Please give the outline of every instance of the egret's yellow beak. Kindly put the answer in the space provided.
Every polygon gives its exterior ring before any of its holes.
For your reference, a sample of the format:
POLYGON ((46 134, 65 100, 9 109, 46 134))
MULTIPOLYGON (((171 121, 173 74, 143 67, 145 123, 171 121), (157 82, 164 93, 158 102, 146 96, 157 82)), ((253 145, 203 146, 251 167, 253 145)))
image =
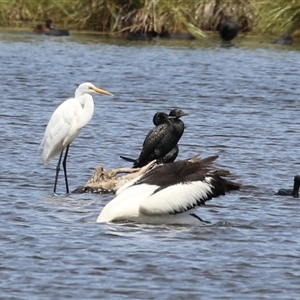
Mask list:
POLYGON ((93 90, 97 93, 110 96, 112 96, 114 95, 109 92, 96 87, 92 87, 93 90))

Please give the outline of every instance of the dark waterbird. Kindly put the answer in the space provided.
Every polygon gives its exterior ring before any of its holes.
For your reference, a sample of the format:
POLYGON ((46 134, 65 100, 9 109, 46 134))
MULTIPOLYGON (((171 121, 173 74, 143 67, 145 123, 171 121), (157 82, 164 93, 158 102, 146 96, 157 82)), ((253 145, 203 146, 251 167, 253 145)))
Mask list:
POLYGON ((40 34, 44 34, 50 36, 69 36, 69 31, 64 29, 55 29, 53 25, 53 23, 51 19, 47 19, 45 23, 46 24, 41 24, 37 25, 34 29, 34 32, 40 34))
MULTIPOLYGON (((184 131, 185 127, 184 123, 179 118, 188 114, 179 109, 174 109, 169 112, 170 121, 172 122, 173 126, 173 133, 177 136, 178 140, 180 139, 184 131)), ((177 143, 176 146, 163 157, 163 163, 165 163, 174 162, 177 157, 179 153, 179 147, 177 143)), ((160 124, 160 121, 154 116, 153 122, 156 126, 160 124)))
POLYGON ((132 167, 142 167, 156 158, 158 163, 165 163, 174 162, 177 157, 179 152, 179 148, 177 142, 173 148, 169 145, 173 145, 175 140, 178 142, 182 135, 184 131, 185 125, 179 118, 185 115, 189 115, 178 109, 174 109, 170 111, 169 116, 163 112, 159 112, 155 114, 153 118, 153 122, 156 127, 151 130, 146 137, 143 145, 143 149, 138 159, 134 159, 122 156, 119 156, 126 160, 134 163, 132 167), (161 159, 161 152, 163 156, 161 159), (167 153, 167 149, 170 149, 167 153))
MULTIPOLYGON (((173 126, 173 133, 177 136, 178 140, 180 139, 184 131, 185 127, 184 123, 180 119, 180 117, 187 115, 189 115, 188 114, 179 109, 174 109, 170 111, 169 116, 172 117, 170 120, 172 122, 173 126)), ((165 155, 163 159, 163 163, 165 163, 174 162, 177 157, 179 153, 179 147, 177 143, 176 145, 170 152, 165 155)))
MULTIPOLYGON (((177 144, 173 149, 164 156, 162 160, 163 162, 164 163, 174 162, 177 157, 179 152, 179 148, 177 144)), ((165 113, 161 112, 157 112, 153 117, 153 124, 156 126, 163 124, 163 123, 168 116, 165 113)), ((127 161, 135 163, 136 161, 136 159, 123 156, 119 156, 123 159, 127 161)), ((171 121, 174 119, 170 119, 171 121)))
POLYGON ((231 42, 237 35, 239 30, 239 26, 234 22, 229 20, 219 25, 219 32, 221 39, 225 42, 231 42))
POLYGON ((153 118, 153 123, 157 126, 150 130, 150 131, 147 135, 143 143, 143 148, 138 158, 136 159, 127 158, 123 156, 120 157, 126 160, 133 162, 133 168, 139 168, 144 166, 150 162, 155 159, 159 161, 159 163, 163 162, 163 157, 170 151, 174 148, 177 143, 170 149, 167 144, 169 139, 168 138, 172 131, 173 127, 169 116, 162 112, 157 112, 153 118))
POLYGON ((293 41, 293 39, 289 33, 284 33, 281 37, 274 42, 275 44, 282 45, 291 45, 293 41))
POLYGON ((295 198, 299 198, 299 193, 300 179, 300 175, 296 175, 294 178, 294 182, 293 189, 279 189, 276 195, 285 196, 293 196, 295 198))
POLYGON ((52 21, 49 19, 47 20, 46 20, 45 24, 39 24, 35 27, 33 31, 38 34, 45 34, 51 30, 53 29, 52 21))
POLYGON ((146 32, 145 33, 141 31, 131 32, 128 33, 126 37, 127 40, 136 41, 149 41, 153 40, 153 38, 157 37, 157 32, 156 32, 153 30, 146 32))
MULTIPOLYGON (((176 134, 178 138, 178 140, 180 139, 184 131, 185 127, 184 123, 180 119, 180 117, 187 115, 189 115, 188 114, 179 109, 173 109, 169 114, 170 117, 173 117, 169 120, 172 122, 173 126, 173 130, 174 134, 176 134)), ((165 155, 163 159, 163 163, 165 163, 174 162, 177 157, 179 153, 179 147, 177 143, 176 146, 169 152, 165 155)))
POLYGON ((156 224, 176 224, 197 225, 210 222, 203 221, 197 213, 196 207, 204 205, 209 200, 226 194, 232 191, 240 189, 240 184, 232 181, 227 178, 233 177, 228 170, 212 168, 212 164, 219 156, 212 156, 202 159, 195 157, 182 161, 158 165, 155 168, 133 180, 126 183, 116 192, 116 197, 105 206, 97 218, 97 222, 116 222, 120 221, 156 224))
POLYGON ((166 26, 162 26, 162 28, 160 32, 158 34, 159 37, 163 39, 171 39, 188 40, 195 39, 195 38, 192 34, 188 33, 175 33, 171 34, 165 27, 166 26))
POLYGON ((150 131, 147 135, 145 139, 143 144, 143 148, 138 158, 135 160, 121 156, 121 158, 134 162, 133 167, 136 168, 141 167, 153 160, 157 160, 158 163, 170 162, 175 160, 178 154, 178 148, 177 144, 182 135, 184 129, 184 125, 182 121, 178 122, 178 120, 181 116, 185 115, 181 110, 175 110, 171 111, 169 116, 162 112, 155 114, 153 120, 154 124, 159 124, 150 131))
POLYGON ((189 114, 185 113, 180 109, 174 109, 170 111, 169 115, 171 118, 172 116, 171 121, 173 125, 173 133, 178 139, 179 140, 184 132, 185 126, 182 120, 180 120, 181 117, 189 114))

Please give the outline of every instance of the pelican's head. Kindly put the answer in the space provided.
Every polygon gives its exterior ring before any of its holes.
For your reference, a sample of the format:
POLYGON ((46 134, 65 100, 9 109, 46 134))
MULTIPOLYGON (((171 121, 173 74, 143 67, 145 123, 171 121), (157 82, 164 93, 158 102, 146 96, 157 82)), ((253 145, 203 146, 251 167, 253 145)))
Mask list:
POLYGON ((86 82, 79 85, 75 92, 75 97, 82 96, 83 94, 96 93, 111 96, 113 96, 114 95, 109 92, 104 90, 97 87, 93 84, 88 82, 86 82))

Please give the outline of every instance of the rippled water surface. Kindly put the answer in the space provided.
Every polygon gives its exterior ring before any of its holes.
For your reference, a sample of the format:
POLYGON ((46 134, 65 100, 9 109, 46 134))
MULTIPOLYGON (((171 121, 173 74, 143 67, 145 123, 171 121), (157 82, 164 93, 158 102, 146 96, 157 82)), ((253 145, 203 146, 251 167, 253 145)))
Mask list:
POLYGON ((244 299, 298 299, 300 292, 300 237, 299 199, 273 195, 281 187, 292 187, 294 175, 299 174, 299 84, 300 56, 299 47, 285 48, 262 42, 253 43, 242 37, 236 40, 236 47, 221 48, 217 39, 203 41, 159 41, 152 43, 137 43, 80 34, 61 38, 52 38, 21 32, 0 31, 1 92, 0 125, 0 180, 1 184, 0 197, 0 299, 244 299), (119 159, 119 154, 137 156, 144 137, 152 125, 152 116, 157 111, 167 111, 177 106, 190 114, 183 118, 187 127, 181 140, 179 158, 183 159, 201 152, 203 156, 219 154, 217 165, 226 168, 239 175, 244 187, 240 192, 212 200, 198 210, 201 217, 212 222, 212 226, 200 227, 154 226, 131 224, 97 224, 95 221, 101 209, 113 196, 109 195, 64 195, 64 183, 60 177, 57 196, 52 196, 56 159, 46 169, 42 164, 38 147, 51 114, 62 101, 72 96, 77 85, 87 80, 113 93, 114 97, 95 96, 95 116, 71 146, 68 164, 70 189, 74 189, 87 181, 98 164, 103 164, 106 169, 131 165, 119 159))

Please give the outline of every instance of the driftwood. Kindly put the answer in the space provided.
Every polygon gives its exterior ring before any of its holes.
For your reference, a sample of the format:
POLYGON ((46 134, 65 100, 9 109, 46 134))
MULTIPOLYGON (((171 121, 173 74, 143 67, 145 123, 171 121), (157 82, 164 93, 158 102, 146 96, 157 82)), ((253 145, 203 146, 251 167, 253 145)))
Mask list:
POLYGON ((118 189, 120 187, 127 182, 145 173, 156 165, 156 161, 153 161, 141 168, 118 168, 109 170, 105 170, 103 166, 99 165, 96 169, 92 177, 87 182, 85 185, 74 190, 73 193, 81 194, 82 193, 108 194, 114 194, 118 189), (124 174, 126 175, 118 176, 120 174, 124 174))
MULTIPOLYGON (((82 193, 108 194, 114 194, 122 185, 131 180, 136 178, 141 175, 156 167, 157 165, 156 161, 152 161, 145 166, 141 168, 118 168, 109 170, 105 170, 103 166, 99 165, 96 169, 92 177, 87 182, 84 186, 79 187, 72 192, 73 193, 81 194, 82 193), (120 174, 124 174, 126 175, 118 176, 120 174)), ((187 161, 194 162, 198 160, 200 156, 200 154, 194 156, 185 160, 187 161)))

